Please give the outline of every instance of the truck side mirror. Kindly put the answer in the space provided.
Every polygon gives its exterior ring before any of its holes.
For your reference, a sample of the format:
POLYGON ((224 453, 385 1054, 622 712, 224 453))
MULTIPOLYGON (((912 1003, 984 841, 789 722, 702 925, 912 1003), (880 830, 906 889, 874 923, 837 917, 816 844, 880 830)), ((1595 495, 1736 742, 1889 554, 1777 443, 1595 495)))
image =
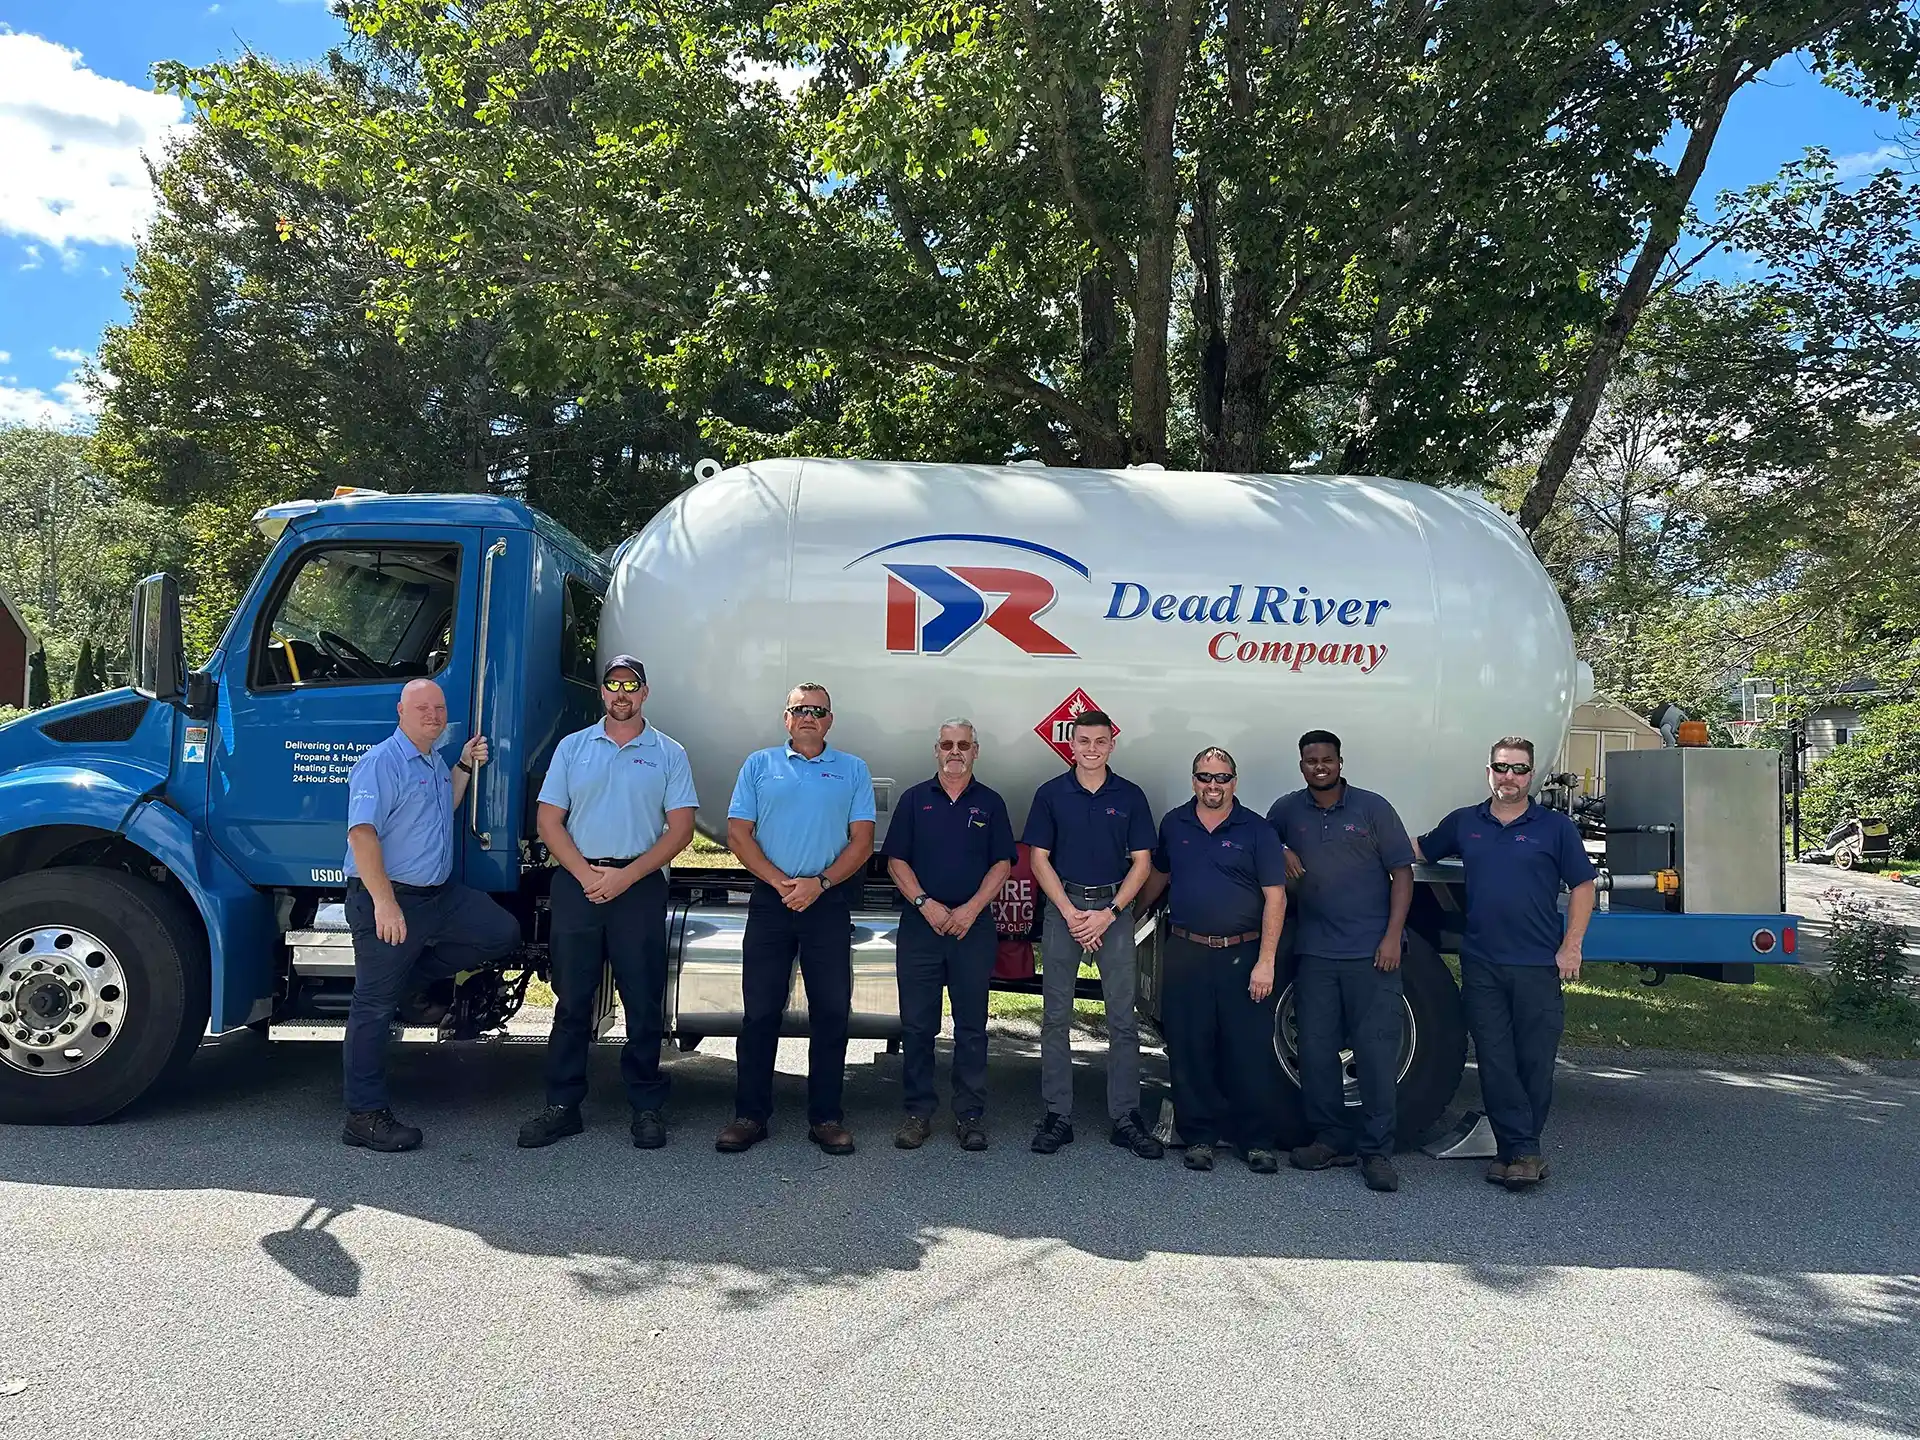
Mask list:
POLYGON ((170 574, 153 574, 137 583, 134 593, 130 655, 132 688, 150 699, 171 703, 181 700, 186 690, 183 631, 177 582, 170 574))

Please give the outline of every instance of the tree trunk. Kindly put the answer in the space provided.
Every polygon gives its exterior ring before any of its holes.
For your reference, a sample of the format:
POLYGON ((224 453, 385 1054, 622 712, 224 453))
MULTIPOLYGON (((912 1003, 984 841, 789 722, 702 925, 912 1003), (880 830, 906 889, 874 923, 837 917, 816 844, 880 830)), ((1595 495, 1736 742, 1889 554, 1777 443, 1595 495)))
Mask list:
MULTIPOLYGON (((1080 368, 1087 409, 1097 417, 1100 429, 1078 429, 1078 463, 1105 468, 1127 463, 1120 422, 1119 379, 1115 353, 1119 342, 1119 322, 1114 283, 1104 262, 1097 259, 1092 267, 1081 275, 1078 287, 1081 341, 1080 368)), ((1059 463, 1074 463, 1066 458, 1059 463)))
POLYGON ((1269 337, 1270 297, 1265 275, 1254 267, 1236 265, 1232 280, 1232 304, 1225 365, 1220 437, 1216 455, 1210 459, 1211 468, 1248 473, 1259 472, 1267 414, 1267 384, 1274 352, 1269 337))
POLYGON ((1132 299, 1132 408, 1129 441, 1132 460, 1164 463, 1167 457, 1166 427, 1169 398, 1168 339, 1180 202, 1174 148, 1175 123, 1195 21, 1196 0, 1170 0, 1163 14, 1150 24, 1141 44, 1142 81, 1140 94, 1142 187, 1138 255, 1132 299))
POLYGON ((1226 326, 1216 208, 1218 184, 1203 163, 1199 169, 1192 211, 1186 230, 1188 252, 1194 275, 1190 304, 1197 356, 1197 374, 1195 404, 1201 452, 1207 464, 1217 452, 1221 433, 1223 397, 1227 358, 1226 326))
POLYGON ((1716 70, 1678 166, 1649 223, 1648 232, 1621 293, 1596 338, 1583 373, 1521 506, 1518 523, 1530 539, 1546 519, 1594 420, 1620 354, 1647 301, 1659 273, 1678 238, 1692 194, 1703 171, 1732 96, 1756 72, 1736 41, 1716 70))

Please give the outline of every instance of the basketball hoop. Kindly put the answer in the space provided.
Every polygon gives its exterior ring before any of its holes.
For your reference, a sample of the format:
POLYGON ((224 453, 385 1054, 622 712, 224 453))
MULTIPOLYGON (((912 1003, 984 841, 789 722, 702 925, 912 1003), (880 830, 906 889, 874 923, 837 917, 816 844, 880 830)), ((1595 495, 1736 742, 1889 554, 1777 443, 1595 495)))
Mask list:
POLYGON ((1747 746, 1751 741, 1753 734, 1763 722, 1762 721, 1728 721, 1728 728, 1736 745, 1747 746))

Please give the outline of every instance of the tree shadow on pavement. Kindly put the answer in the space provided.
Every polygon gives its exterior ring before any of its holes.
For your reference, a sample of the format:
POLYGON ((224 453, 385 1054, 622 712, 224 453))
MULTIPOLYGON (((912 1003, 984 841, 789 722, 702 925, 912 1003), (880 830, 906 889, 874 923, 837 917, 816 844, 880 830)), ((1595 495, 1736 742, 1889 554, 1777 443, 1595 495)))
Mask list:
MULTIPOLYGON (((862 1146, 854 1157, 827 1158, 805 1141, 803 1076, 779 1075, 773 1140, 744 1155, 715 1154, 711 1138, 731 1114, 734 1070, 726 1054, 670 1054, 672 1141, 659 1152, 631 1148, 614 1051, 595 1054, 585 1135, 539 1151, 515 1149, 515 1130, 541 1102, 541 1049, 524 1045, 395 1051, 395 1109, 428 1132, 423 1152, 387 1157, 340 1146, 337 1049, 270 1046, 249 1035, 206 1047, 177 1089, 110 1124, 86 1129, 7 1129, 0 1138, 0 1180, 35 1186, 226 1192, 286 1198, 286 1220, 258 1243, 290 1277, 317 1294, 354 1302, 399 1282, 352 1255, 354 1209, 389 1212, 468 1233, 504 1253, 557 1259, 585 1297, 699 1293, 736 1312, 758 1312, 797 1292, 857 1288, 883 1277, 922 1271, 939 1252, 987 1235, 1014 1242, 965 1275, 961 1290, 993 1284, 993 1268, 1039 1267, 1064 1248, 1120 1262, 1162 1253, 1251 1260, 1413 1261, 1452 1267, 1494 1296, 1528 1296, 1564 1267, 1666 1269, 1695 1275, 1758 1336, 1792 1348, 1817 1376, 1791 1397, 1807 1414, 1916 1435, 1914 1388, 1920 1381, 1920 1230, 1911 1224, 1913 1178, 1920 1173, 1920 1081, 1815 1080, 1594 1065, 1564 1066, 1549 1140, 1555 1177, 1537 1193, 1515 1196, 1484 1184, 1481 1164, 1402 1156, 1403 1190, 1390 1198, 1365 1191, 1354 1171, 1256 1177, 1230 1157, 1209 1175, 1142 1161, 1107 1143, 1099 1050, 1076 1050, 1078 1141, 1053 1158, 1030 1155, 1025 1141, 1039 1110, 1037 1040, 997 1030, 992 1057, 991 1150, 964 1154, 944 1123, 920 1152, 894 1150, 899 1063, 857 1043, 849 1067, 846 1115, 862 1146), (1864 1306, 1820 1277, 1876 1277, 1881 1303, 1864 1306), (1876 1164, 1859 1162, 1868 1135, 1876 1164)), ((1222 1304, 1271 1305, 1270 1272, 1223 1267, 1222 1304)), ((955 1301, 950 1267, 943 1267, 939 1306, 955 1301)), ((804 1043, 783 1045, 782 1065, 803 1063, 804 1043)))

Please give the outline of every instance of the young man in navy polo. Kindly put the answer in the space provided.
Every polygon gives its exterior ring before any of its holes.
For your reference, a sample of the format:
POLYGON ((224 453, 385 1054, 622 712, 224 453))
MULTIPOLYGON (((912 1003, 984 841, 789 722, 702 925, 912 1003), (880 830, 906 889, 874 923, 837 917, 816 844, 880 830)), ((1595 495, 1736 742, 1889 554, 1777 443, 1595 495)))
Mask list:
POLYGON ((1273 1050, 1275 962, 1286 909, 1285 848, 1267 820, 1236 801, 1237 765, 1228 751, 1215 747, 1203 751, 1193 759, 1193 800, 1169 812, 1161 822, 1151 877, 1142 895, 1143 909, 1170 888, 1170 935, 1165 956, 1163 1008, 1176 1122, 1186 1144, 1185 1165, 1194 1170, 1212 1170, 1216 1143, 1231 1138, 1254 1173, 1276 1173, 1274 1095, 1281 1080, 1273 1050))
POLYGON ((1548 1175, 1540 1141, 1551 1103, 1554 1063, 1564 1024, 1562 983, 1579 978, 1583 935, 1595 906, 1595 872, 1576 827, 1568 817, 1532 802, 1529 794, 1535 747, 1525 738, 1507 736, 1493 745, 1487 775, 1491 798, 1481 804, 1455 810, 1417 842, 1419 856, 1431 862, 1459 855, 1465 868, 1465 923, 1461 959, 1463 1004, 1474 1044, 1483 1100, 1499 1148, 1485 1178, 1513 1192, 1531 1188, 1548 1175), (1557 903, 1563 885, 1571 891, 1564 922, 1557 903))
POLYGON ((1405 921, 1412 897, 1412 848, 1401 821, 1386 798, 1344 781, 1339 738, 1330 731, 1314 730, 1299 738, 1300 770, 1307 787, 1277 799, 1267 817, 1287 847, 1287 873, 1296 884, 1296 968, 1294 986, 1304 1112, 1314 1138, 1289 1156, 1293 1167, 1313 1171, 1359 1163, 1368 1188, 1391 1193, 1400 1184, 1391 1159, 1395 1141, 1397 1064, 1404 1012, 1401 962, 1405 921), (1345 1102, 1340 1050, 1345 1036, 1354 1052, 1361 1102, 1358 1135, 1345 1102))
POLYGON ((1073 1080, 1070 1031, 1079 968, 1084 956, 1098 964, 1108 1029, 1107 1098, 1112 1142, 1147 1160, 1165 1153, 1140 1116, 1133 902, 1148 880, 1156 837, 1152 813, 1143 791, 1108 768, 1115 737, 1110 717, 1090 709, 1073 720, 1070 735, 1074 761, 1066 773, 1043 784, 1035 793, 1024 836, 1035 878, 1047 900, 1042 939, 1043 1012, 1041 1082, 1046 1109, 1030 1148, 1049 1155, 1072 1140, 1073 1080))
POLYGON ((736 1048, 736 1117, 717 1136, 716 1149, 734 1154, 766 1139, 773 1105, 773 1075, 781 1026, 796 958, 806 983, 809 1041, 808 1096, 809 1138, 828 1155, 851 1154, 855 1141, 843 1122, 842 1101, 851 999, 851 912, 873 844, 877 807, 869 768, 863 760, 827 744, 833 719, 829 694, 820 684, 804 683, 790 691, 784 713, 789 742, 752 753, 742 767, 729 805, 728 847, 758 882, 750 897, 742 958, 743 1023, 736 1048))
POLYGON ((670 1087, 660 1065, 667 958, 667 864, 691 841, 697 799, 685 748, 645 720, 643 709, 648 692, 644 665, 634 657, 616 654, 602 668, 603 721, 560 740, 539 792, 537 830, 557 866, 551 882, 551 962, 556 1005, 546 1059, 546 1108, 522 1127, 517 1144, 533 1149, 579 1133, 602 972, 610 965, 625 1014, 627 1037, 620 1064, 633 1115, 629 1133, 638 1148, 659 1148, 667 1137, 662 1113, 670 1087))
POLYGON ((955 1037, 952 1065, 953 1110, 960 1147, 973 1152, 988 1148, 985 1126, 988 997, 999 940, 990 910, 1017 853, 1007 809, 999 794, 973 777, 979 746, 972 721, 959 717, 942 723, 934 747, 936 776, 907 789, 896 804, 883 850, 890 876, 905 902, 897 938, 897 979, 902 1027, 904 1121, 895 1136, 896 1147, 916 1150, 930 1137, 935 1106, 935 1041, 941 1026, 942 991, 951 995, 955 1037))

